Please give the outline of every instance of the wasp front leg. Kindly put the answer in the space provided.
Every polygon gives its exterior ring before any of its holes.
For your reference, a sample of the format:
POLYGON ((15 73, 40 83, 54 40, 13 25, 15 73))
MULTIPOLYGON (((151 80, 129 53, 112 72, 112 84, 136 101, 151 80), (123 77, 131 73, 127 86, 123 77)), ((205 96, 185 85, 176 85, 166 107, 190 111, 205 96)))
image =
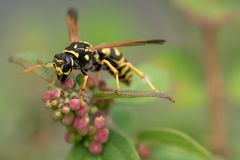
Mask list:
POLYGON ((108 61, 104 59, 101 61, 102 66, 103 65, 106 64, 114 74, 116 78, 116 84, 117 86, 116 91, 118 94, 120 90, 119 77, 119 73, 117 69, 108 61))
POLYGON ((85 91, 86 86, 88 78, 88 77, 86 74, 84 77, 83 83, 80 89, 80 96, 79 97, 81 105, 83 101, 83 98, 85 91))

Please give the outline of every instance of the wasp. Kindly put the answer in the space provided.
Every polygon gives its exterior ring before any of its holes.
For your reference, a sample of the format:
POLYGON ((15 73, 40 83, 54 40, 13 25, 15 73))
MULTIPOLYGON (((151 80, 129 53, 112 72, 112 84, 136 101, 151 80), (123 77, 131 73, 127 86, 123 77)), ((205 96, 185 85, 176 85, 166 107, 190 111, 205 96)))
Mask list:
POLYGON ((49 85, 54 85, 56 81, 56 77, 62 82, 64 82, 73 70, 78 70, 83 77, 83 83, 80 89, 80 100, 82 101, 88 78, 88 72, 97 72, 102 70, 106 70, 115 77, 116 81, 116 93, 119 93, 120 89, 120 85, 119 82, 125 83, 126 85, 130 85, 133 71, 139 76, 144 79, 149 86, 152 90, 158 92, 158 91, 144 74, 130 63, 127 60, 117 48, 127 46, 135 46, 149 44, 161 44, 166 41, 161 39, 145 40, 130 40, 121 42, 117 42, 108 44, 101 44, 94 46, 89 43, 84 41, 80 41, 78 31, 78 16, 77 12, 74 8, 70 8, 67 13, 66 17, 69 33, 70 44, 60 53, 55 55, 52 61, 48 63, 35 65, 25 69, 22 73, 27 73, 32 71, 40 67, 48 67, 52 68, 55 74, 52 81, 49 85))

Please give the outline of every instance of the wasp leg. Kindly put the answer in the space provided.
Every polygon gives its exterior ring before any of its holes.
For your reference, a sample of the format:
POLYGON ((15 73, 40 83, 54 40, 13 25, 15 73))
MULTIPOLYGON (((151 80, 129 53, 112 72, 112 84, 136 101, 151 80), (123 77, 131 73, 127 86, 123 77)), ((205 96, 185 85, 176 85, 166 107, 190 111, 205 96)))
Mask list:
POLYGON ((83 83, 80 89, 80 96, 79 98, 80 100, 81 105, 83 101, 83 98, 86 86, 88 78, 87 74, 86 76, 85 74, 83 83))
POLYGON ((53 71, 53 77, 52 81, 47 85, 50 87, 52 87, 56 82, 56 76, 57 76, 55 71, 52 67, 53 71))
POLYGON ((110 62, 104 59, 101 61, 102 66, 103 65, 106 64, 114 74, 116 78, 116 86, 117 84, 116 92, 119 93, 120 89, 119 79, 119 75, 118 77, 119 73, 118 70, 113 66, 112 65, 110 62))
POLYGON ((146 81, 148 85, 153 91, 158 92, 159 92, 153 85, 150 81, 144 74, 143 72, 142 72, 131 64, 132 63, 126 63, 126 65, 130 67, 135 73, 146 81))

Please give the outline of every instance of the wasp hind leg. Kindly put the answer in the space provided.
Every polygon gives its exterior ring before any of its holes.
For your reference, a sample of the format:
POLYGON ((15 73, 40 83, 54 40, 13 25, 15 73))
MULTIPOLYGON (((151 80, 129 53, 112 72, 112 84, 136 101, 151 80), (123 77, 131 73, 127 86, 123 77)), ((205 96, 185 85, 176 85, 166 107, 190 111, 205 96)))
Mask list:
POLYGON ((101 61, 102 66, 103 65, 106 64, 114 74, 115 75, 117 88, 116 89, 116 93, 119 93, 120 89, 119 78, 119 73, 117 69, 108 61, 104 59, 101 61))
POLYGON ((129 66, 136 74, 146 81, 148 85, 153 91, 158 92, 159 92, 153 85, 149 79, 145 76, 143 72, 142 72, 131 64, 132 63, 125 63, 125 65, 129 66))

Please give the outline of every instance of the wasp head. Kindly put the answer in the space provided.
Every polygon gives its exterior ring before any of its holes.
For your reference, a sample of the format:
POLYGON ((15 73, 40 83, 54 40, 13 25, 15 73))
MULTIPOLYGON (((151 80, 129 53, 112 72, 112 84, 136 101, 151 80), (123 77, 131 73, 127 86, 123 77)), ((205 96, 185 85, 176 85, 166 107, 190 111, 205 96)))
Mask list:
POLYGON ((73 61, 71 57, 69 55, 62 53, 58 54, 57 53, 54 57, 53 62, 54 69, 57 75, 58 79, 62 82, 64 82, 66 79, 70 74, 72 70, 73 65, 73 61))

